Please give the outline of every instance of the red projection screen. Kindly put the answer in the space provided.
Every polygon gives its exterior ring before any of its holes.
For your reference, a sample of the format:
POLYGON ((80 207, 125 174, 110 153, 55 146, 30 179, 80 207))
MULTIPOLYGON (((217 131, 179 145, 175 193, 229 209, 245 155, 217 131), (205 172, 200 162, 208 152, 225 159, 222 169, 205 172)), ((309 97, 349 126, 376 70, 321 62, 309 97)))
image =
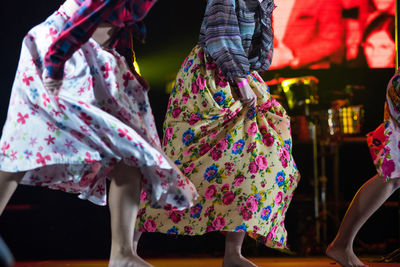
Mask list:
POLYGON ((275 0, 276 7, 273 15, 274 37, 274 54, 271 69, 291 68, 296 69, 324 69, 336 66, 354 68, 394 68, 396 51, 395 36, 395 16, 396 4, 395 0, 275 0))

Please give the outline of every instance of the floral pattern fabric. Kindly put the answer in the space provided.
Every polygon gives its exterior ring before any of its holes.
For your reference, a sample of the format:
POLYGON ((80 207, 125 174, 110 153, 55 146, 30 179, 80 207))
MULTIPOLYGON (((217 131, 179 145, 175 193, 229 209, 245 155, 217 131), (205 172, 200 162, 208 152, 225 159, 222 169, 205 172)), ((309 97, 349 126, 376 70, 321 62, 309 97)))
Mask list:
POLYGON ((275 248, 286 249, 287 237, 284 222, 286 212, 299 178, 298 171, 291 154, 292 146, 290 131, 290 120, 284 109, 270 94, 266 85, 257 72, 253 72, 246 78, 258 97, 257 109, 243 106, 238 97, 238 89, 231 86, 213 60, 205 54, 200 46, 196 46, 183 63, 177 76, 174 88, 170 96, 164 127, 164 135, 163 144, 165 153, 176 162, 184 173, 194 184, 200 196, 191 209, 184 211, 158 211, 142 204, 138 215, 137 230, 144 232, 159 232, 171 234, 198 235, 213 231, 225 231, 246 232, 266 245, 275 248))
POLYGON ((389 82, 387 89, 384 116, 384 122, 375 130, 367 135, 367 140, 372 158, 377 170, 378 174, 388 180, 396 178, 400 178, 400 98, 400 74, 399 69, 389 82))
POLYGON ((8 114, 0 143, 0 170, 10 172, 26 171, 22 184, 41 186, 79 194, 80 198, 89 200, 99 205, 106 205, 106 180, 116 163, 121 161, 131 166, 140 168, 143 175, 142 181, 151 198, 153 207, 163 207, 174 210, 186 208, 190 206, 195 195, 195 188, 172 162, 163 154, 156 130, 146 91, 141 85, 135 75, 130 71, 123 58, 113 50, 104 50, 92 39, 83 45, 66 63, 66 74, 58 96, 49 95, 42 83, 43 59, 52 41, 65 26, 68 18, 61 8, 41 24, 35 27, 28 33, 23 42, 20 60, 12 90, 8 114))

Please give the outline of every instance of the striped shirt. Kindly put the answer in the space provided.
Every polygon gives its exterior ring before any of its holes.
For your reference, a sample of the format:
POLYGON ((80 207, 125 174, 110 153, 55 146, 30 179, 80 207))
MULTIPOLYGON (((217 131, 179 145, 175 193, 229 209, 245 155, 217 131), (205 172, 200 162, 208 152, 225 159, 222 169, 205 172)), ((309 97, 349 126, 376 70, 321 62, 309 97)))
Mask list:
POLYGON ((217 65, 228 78, 233 81, 235 77, 245 77, 253 70, 260 71, 264 71, 268 69, 272 61, 273 47, 272 12, 275 7, 273 0, 265 0, 261 2, 258 0, 208 0, 204 18, 200 29, 199 44, 215 61, 217 65))
POLYGON ((64 29, 51 45, 45 57, 44 62, 46 68, 51 78, 59 80, 63 78, 64 65, 66 60, 71 57, 74 52, 81 47, 81 45, 88 41, 101 21, 106 21, 122 29, 113 38, 110 43, 110 46, 117 49, 121 54, 127 57, 128 62, 132 63, 131 54, 131 45, 132 39, 130 34, 133 33, 135 37, 143 40, 145 33, 144 24, 141 22, 157 0, 75 0, 80 7, 78 11, 68 20, 64 29))

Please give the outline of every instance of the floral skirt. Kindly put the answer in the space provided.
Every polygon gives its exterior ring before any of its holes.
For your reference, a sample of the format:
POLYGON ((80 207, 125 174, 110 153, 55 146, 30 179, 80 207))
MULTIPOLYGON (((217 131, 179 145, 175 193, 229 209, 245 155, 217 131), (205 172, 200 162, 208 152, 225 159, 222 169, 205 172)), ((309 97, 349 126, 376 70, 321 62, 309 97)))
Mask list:
POLYGON ((388 180, 396 178, 400 178, 400 102, 400 72, 398 70, 389 82, 387 89, 384 116, 384 122, 375 130, 367 135, 367 140, 372 158, 377 170, 378 174, 388 180))
POLYGON ((174 88, 170 96, 164 127, 164 135, 163 144, 165 153, 175 161, 184 173, 195 185, 200 197, 191 209, 184 211, 158 211, 142 205, 138 216, 137 227, 140 232, 159 232, 171 234, 198 235, 213 231, 246 232, 269 247, 286 249, 287 235, 284 225, 285 215, 298 181, 299 174, 291 154, 292 146, 290 131, 290 119, 283 108, 270 94, 268 88, 257 72, 253 72, 246 78, 258 97, 257 109, 243 106, 238 97, 238 89, 230 85, 210 57, 206 55, 201 47, 196 46, 185 60, 177 76, 174 88))
POLYGON ((193 186, 175 165, 166 157, 162 151, 146 91, 129 69, 124 58, 114 51, 102 49, 92 38, 75 52, 65 65, 65 75, 59 95, 55 97, 47 92, 42 83, 43 58, 54 38, 64 28, 68 18, 61 8, 44 22, 32 29, 23 40, 21 55, 11 95, 7 118, 1 139, 0 170, 10 172, 26 172, 21 184, 47 187, 79 194, 80 198, 89 200, 99 205, 106 205, 106 180, 116 163, 122 161, 128 165, 140 168, 143 175, 142 182, 154 208, 165 207, 169 209, 181 209, 189 207, 196 192, 193 186))

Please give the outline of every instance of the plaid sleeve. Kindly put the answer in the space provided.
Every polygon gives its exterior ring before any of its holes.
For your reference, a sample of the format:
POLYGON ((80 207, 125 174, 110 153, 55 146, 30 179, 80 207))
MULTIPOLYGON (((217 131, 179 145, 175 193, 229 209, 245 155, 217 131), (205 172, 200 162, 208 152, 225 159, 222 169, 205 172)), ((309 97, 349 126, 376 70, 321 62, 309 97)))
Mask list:
POLYGON ((84 43, 91 37, 100 22, 105 20, 121 28, 132 25, 143 20, 157 0, 84 0, 80 8, 67 23, 65 28, 50 47, 45 57, 45 65, 50 77, 54 79, 62 79, 65 61, 84 43))
MULTIPOLYGON (((246 77, 249 73, 250 69, 250 65, 242 43, 242 38, 240 30, 238 17, 236 13, 237 7, 234 0, 211 0, 213 1, 208 1, 203 22, 200 31, 200 43, 214 60, 217 65, 227 77, 230 81, 234 81, 234 78, 239 77, 246 77)), ((251 22, 249 27, 248 25, 247 29, 251 29, 251 22)))
POLYGON ((78 11, 69 19, 64 29, 50 47, 44 59, 44 63, 50 77, 54 79, 62 79, 65 61, 84 43, 90 38, 99 23, 109 17, 114 9, 118 8, 118 5, 124 4, 125 1, 117 0, 106 0, 102 1, 96 0, 85 0, 78 11))

